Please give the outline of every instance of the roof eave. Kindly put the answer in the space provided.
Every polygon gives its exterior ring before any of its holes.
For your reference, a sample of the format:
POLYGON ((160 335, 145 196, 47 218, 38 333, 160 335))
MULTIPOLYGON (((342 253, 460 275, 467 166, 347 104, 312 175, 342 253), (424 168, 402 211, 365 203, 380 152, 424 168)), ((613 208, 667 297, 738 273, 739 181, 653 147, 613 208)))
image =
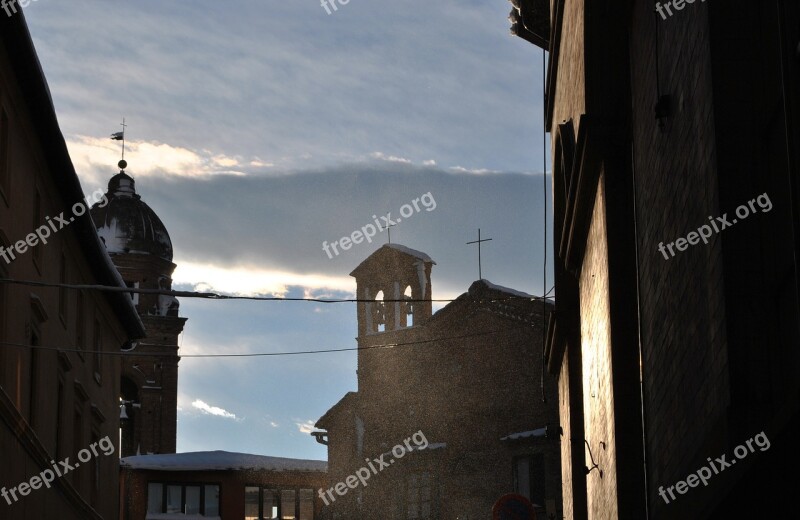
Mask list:
MULTIPOLYGON (((32 119, 34 131, 40 143, 47 143, 47 147, 42 147, 42 153, 66 207, 86 200, 58 122, 49 88, 22 11, 18 11, 13 17, 0 16, 0 38, 5 48, 14 51, 7 54, 21 89, 25 94, 26 107, 32 119)), ((98 236, 92 220, 87 211, 81 216, 76 218, 70 227, 81 244, 84 253, 93 273, 101 284, 124 287, 124 283, 108 257, 104 247, 98 236)), ((126 293, 115 293, 105 292, 105 297, 119 318, 130 339, 138 339, 145 336, 145 329, 131 300, 126 293)))

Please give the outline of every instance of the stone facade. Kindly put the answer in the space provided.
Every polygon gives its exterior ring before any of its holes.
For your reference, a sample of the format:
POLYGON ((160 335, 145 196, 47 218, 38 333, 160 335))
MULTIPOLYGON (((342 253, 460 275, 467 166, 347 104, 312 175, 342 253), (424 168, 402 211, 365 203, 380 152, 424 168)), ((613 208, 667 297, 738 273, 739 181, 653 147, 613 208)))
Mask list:
POLYGON ((433 315, 431 309, 431 270, 434 263, 426 254, 393 244, 382 247, 353 271, 361 301, 358 305, 359 330, 358 391, 349 393, 317 422, 317 436, 327 441, 329 450, 329 489, 368 463, 420 431, 429 445, 426 450, 415 450, 370 478, 367 486, 360 486, 339 497, 326 510, 330 518, 363 519, 483 519, 490 515, 493 503, 504 494, 519 491, 531 496, 540 514, 560 514, 559 460, 555 378, 547 376, 541 389, 543 314, 551 309, 532 297, 482 281, 474 282, 468 291, 433 315))

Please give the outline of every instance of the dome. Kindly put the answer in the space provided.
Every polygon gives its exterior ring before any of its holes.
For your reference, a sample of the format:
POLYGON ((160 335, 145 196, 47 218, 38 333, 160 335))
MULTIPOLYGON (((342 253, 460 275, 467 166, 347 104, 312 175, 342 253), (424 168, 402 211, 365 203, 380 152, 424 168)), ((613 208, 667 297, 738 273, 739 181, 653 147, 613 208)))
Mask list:
POLYGON ((121 171, 110 179, 105 196, 108 202, 101 207, 103 200, 93 205, 90 212, 99 236, 104 242, 109 254, 149 254, 171 262, 173 258, 173 250, 171 240, 165 226, 153 210, 136 194, 134 179, 121 171))

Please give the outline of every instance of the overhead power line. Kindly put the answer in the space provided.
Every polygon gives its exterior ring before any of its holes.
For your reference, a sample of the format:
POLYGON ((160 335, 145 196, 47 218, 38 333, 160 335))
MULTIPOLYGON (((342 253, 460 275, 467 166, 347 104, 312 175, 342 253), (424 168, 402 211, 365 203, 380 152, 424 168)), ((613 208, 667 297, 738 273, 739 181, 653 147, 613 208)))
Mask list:
MULTIPOLYGON (((357 347, 325 349, 298 351, 237 354, 177 354, 181 358, 238 358, 263 357, 320 354, 363 350, 390 349, 400 347, 448 341, 495 334, 512 330, 528 329, 525 327, 514 327, 503 331, 497 330, 454 336, 448 336, 416 341, 390 343, 357 347)), ((29 349, 64 352, 73 352, 83 354, 91 354, 126 357, 174 357, 176 354, 166 353, 156 353, 140 352, 133 349, 125 351, 97 351, 85 350, 73 347, 60 347, 32 345, 0 341, 0 345, 29 349)))
MULTIPOLYGON (((42 287, 64 288, 74 290, 91 290, 116 293, 165 295, 177 297, 222 300, 278 301, 300 301, 320 303, 369 303, 377 300, 357 299, 270 297, 258 296, 238 296, 224 295, 212 292, 180 291, 161 289, 146 289, 142 288, 98 285, 69 284, 4 278, 0 278, 0 283, 4 283, 42 287)), ((540 297, 533 296, 529 297, 515 295, 499 298, 482 299, 476 301, 483 302, 492 302, 512 300, 525 301, 534 301, 546 299, 553 289, 552 287, 544 296, 540 297)), ((426 300, 410 299, 383 299, 382 302, 402 302, 411 303, 427 301, 441 303, 447 303, 456 301, 456 299, 436 299, 426 300)))

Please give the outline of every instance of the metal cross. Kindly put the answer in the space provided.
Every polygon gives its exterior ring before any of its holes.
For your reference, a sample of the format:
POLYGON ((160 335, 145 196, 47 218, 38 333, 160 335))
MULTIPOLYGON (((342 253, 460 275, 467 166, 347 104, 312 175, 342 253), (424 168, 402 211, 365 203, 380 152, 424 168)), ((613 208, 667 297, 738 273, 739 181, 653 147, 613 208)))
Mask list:
POLYGON ((479 279, 482 279, 481 250, 481 246, 482 242, 487 242, 492 240, 492 238, 486 239, 481 239, 481 231, 479 227, 478 232, 478 240, 476 241, 467 242, 466 245, 477 244, 478 248, 479 272, 479 279))
POLYGON ((395 224, 389 224, 391 225, 387 225, 386 230, 387 228, 388 236, 388 244, 391 244, 391 227, 395 227, 397 225, 395 224))

